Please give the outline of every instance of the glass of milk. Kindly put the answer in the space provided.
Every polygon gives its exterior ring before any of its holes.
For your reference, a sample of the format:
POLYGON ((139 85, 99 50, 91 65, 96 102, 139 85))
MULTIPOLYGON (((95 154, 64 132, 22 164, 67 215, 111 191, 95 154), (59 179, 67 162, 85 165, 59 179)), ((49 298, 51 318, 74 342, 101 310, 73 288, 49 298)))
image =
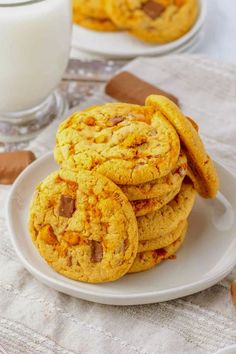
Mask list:
POLYGON ((33 137, 56 117, 63 114, 66 109, 66 104, 61 94, 56 89, 62 77, 67 65, 70 51, 71 33, 72 26, 71 21, 71 0, 0 0, 0 142, 5 143, 28 140, 33 137))

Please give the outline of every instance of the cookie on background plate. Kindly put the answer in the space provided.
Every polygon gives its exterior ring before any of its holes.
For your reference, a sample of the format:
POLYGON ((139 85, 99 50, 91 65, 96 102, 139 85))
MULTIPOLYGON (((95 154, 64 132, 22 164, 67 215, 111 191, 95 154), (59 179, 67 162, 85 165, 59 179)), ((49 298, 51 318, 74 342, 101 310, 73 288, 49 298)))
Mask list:
POLYGON ((178 226, 180 222, 187 219, 193 207, 195 200, 196 196, 196 192, 191 181, 185 180, 182 185, 180 192, 176 197, 167 204, 157 211, 137 218, 139 233, 139 241, 156 239, 174 231, 178 226))
POLYGON ((137 222, 131 206, 123 192, 111 181, 105 177, 93 172, 84 171, 74 172, 62 170, 51 174, 37 186, 30 210, 29 229, 34 243, 40 254, 54 270, 72 279, 94 283, 106 282, 115 280, 127 273, 133 262, 137 252, 138 242, 138 235, 137 222))
POLYGON ((178 133, 181 141, 181 145, 186 154, 188 162, 189 177, 190 177, 194 184, 195 188, 200 195, 205 198, 214 198, 218 192, 219 186, 219 181, 216 169, 212 160, 206 151, 203 143, 192 121, 186 118, 177 105, 166 97, 157 95, 151 95, 146 99, 146 104, 154 107, 163 114, 164 117, 171 123, 178 133))
POLYGON ((63 168, 79 171, 81 169, 96 171, 109 178, 117 184, 123 184, 128 185, 145 183, 154 179, 160 178, 171 172, 175 167, 179 158, 180 150, 180 141, 175 129, 162 114, 153 107, 149 106, 141 106, 123 103, 110 103, 99 106, 96 106, 86 110, 76 113, 60 124, 56 137, 56 145, 54 151, 54 156, 57 163, 63 168))
POLYGON ((146 42, 155 43, 166 43, 179 38, 189 31, 195 22, 197 18, 199 10, 199 4, 198 0, 117 0, 106 0, 106 11, 109 16, 116 25, 128 29, 130 33, 146 42))
POLYGON ((138 253, 131 268, 130 267, 129 273, 133 273, 140 272, 148 270, 152 268, 156 265, 169 258, 174 255, 181 246, 184 241, 187 231, 188 223, 187 225, 187 221, 184 228, 182 231, 181 235, 178 239, 168 246, 163 248, 158 249, 151 251, 146 251, 138 253))
POLYGON ((91 17, 97 19, 108 19, 108 17, 105 8, 105 0, 73 0, 73 6, 75 10, 80 12, 83 16, 87 17, 91 17))
POLYGON ((73 21, 74 23, 86 28, 93 30, 102 31, 116 31, 117 29, 116 25, 109 19, 108 18, 102 19, 90 17, 84 15, 79 11, 76 10, 78 9, 74 9, 73 12, 73 21))

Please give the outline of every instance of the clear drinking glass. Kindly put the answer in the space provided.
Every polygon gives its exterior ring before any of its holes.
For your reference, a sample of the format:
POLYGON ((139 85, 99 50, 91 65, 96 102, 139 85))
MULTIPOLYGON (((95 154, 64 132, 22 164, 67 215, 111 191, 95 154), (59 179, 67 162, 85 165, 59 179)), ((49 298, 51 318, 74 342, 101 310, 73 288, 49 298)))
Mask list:
POLYGON ((66 109, 66 104, 61 94, 56 89, 61 79, 68 62, 71 38, 71 0, 0 0, 0 142, 5 143, 24 141, 33 137, 56 117, 63 114, 66 109))

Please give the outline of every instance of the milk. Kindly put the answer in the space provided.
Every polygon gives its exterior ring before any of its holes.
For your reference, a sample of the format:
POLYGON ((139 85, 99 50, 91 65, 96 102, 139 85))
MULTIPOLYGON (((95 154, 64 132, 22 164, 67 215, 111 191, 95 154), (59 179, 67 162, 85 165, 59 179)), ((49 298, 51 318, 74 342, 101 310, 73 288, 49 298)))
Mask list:
POLYGON ((0 0, 0 113, 9 112, 17 112, 30 109, 42 103, 57 86, 67 65, 70 47, 71 27, 71 0, 41 0, 37 1, 7 0, 0 0), (25 2, 25 5, 20 4, 14 6, 13 4, 25 2), (12 6, 1 6, 4 4, 12 4, 12 6))

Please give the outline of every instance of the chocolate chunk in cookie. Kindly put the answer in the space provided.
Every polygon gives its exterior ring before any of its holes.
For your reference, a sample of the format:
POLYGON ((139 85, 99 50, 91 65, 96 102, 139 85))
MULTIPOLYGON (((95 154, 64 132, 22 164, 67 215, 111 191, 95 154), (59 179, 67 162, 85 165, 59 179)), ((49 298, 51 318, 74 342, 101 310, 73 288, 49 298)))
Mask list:
POLYGON ((64 217, 69 218, 73 215, 75 208, 75 199, 70 196, 65 195, 61 195, 59 209, 59 216, 60 216, 64 217))
POLYGON ((142 9, 145 13, 148 16, 153 20, 159 17, 165 9, 165 7, 161 4, 155 1, 151 0, 149 0, 143 5, 142 9))
POLYGON ((101 261, 103 257, 103 249, 101 243, 97 241, 92 240, 91 243, 91 262, 95 263, 97 262, 101 262, 101 261))

